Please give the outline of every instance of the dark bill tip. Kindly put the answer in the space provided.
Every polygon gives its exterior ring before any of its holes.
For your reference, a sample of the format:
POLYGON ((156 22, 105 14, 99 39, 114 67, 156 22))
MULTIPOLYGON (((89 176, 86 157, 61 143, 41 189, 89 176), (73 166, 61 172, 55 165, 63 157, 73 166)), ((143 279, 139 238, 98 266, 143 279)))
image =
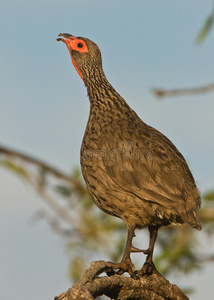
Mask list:
POLYGON ((61 36, 65 38, 69 38, 73 37, 73 35, 66 33, 61 33, 57 36, 61 36))

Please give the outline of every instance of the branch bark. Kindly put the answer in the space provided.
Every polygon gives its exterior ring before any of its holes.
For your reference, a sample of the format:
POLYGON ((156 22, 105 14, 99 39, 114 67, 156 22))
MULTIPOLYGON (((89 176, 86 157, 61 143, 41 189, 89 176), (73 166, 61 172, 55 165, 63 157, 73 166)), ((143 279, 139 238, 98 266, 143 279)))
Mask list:
POLYGON ((108 262, 102 261, 91 262, 91 267, 85 271, 83 277, 77 282, 67 291, 55 297, 55 300, 84 300, 82 299, 94 300, 97 296, 105 295, 115 300, 183 300, 187 300, 189 299, 177 286, 172 284, 163 277, 157 272, 150 275, 145 275, 137 279, 135 279, 116 274, 113 270, 108 262), (108 276, 99 276, 104 273, 108 276))

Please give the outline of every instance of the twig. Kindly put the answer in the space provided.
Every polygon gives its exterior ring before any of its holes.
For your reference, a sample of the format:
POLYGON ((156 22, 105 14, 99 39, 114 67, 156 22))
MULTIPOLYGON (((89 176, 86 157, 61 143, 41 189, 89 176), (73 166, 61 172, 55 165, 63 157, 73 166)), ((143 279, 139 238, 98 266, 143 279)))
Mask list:
POLYGON ((187 95, 191 95, 196 94, 209 92, 214 91, 214 83, 208 85, 194 88, 172 89, 173 90, 160 89, 156 88, 152 89, 152 92, 158 97, 176 96, 187 95))
POLYGON ((1 153, 8 156, 12 158, 18 158, 24 161, 37 166, 44 170, 45 171, 50 173, 56 177, 64 180, 69 183, 72 183, 76 185, 78 183, 69 175, 68 175, 61 171, 40 160, 30 156, 22 153, 18 151, 10 149, 1 145, 0 146, 0 153, 1 153))

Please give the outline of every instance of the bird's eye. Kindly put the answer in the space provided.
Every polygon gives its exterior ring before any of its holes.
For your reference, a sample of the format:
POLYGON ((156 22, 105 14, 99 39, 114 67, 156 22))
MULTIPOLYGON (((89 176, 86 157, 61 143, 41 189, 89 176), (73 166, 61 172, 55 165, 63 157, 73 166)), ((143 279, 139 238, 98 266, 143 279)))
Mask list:
POLYGON ((81 43, 79 43, 77 44, 78 48, 82 48, 83 46, 83 44, 81 43))

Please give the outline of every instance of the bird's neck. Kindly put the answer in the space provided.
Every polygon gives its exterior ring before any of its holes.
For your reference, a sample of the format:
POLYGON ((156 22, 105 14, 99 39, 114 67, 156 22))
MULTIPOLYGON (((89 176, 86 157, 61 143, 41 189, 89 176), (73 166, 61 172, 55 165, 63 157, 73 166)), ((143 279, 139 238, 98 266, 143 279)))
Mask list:
POLYGON ((93 78, 94 79, 90 79, 90 82, 91 83, 87 84, 87 90, 89 99, 91 103, 99 101, 100 102, 105 101, 105 99, 108 99, 114 101, 114 98, 121 98, 120 96, 108 81, 105 77, 101 81, 97 81, 97 80, 93 78))
POLYGON ((93 106, 99 106, 100 108, 106 106, 114 107, 115 106, 120 107, 124 107, 128 106, 125 101, 117 92, 112 86, 107 79, 102 68, 94 67, 92 69, 88 69, 83 73, 84 75, 84 81, 87 88, 88 96, 92 107, 93 106))

